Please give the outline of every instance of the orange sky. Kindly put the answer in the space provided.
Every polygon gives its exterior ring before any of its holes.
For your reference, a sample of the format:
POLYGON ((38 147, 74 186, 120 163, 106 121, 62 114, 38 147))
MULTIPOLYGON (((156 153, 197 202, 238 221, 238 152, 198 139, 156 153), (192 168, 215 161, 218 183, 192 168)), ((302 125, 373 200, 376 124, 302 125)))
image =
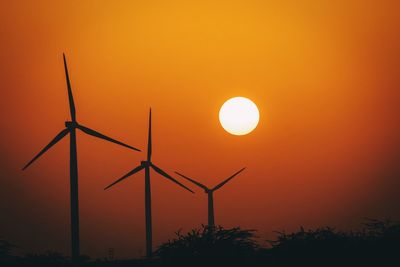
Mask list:
MULTIPOLYGON (((62 63, 62 51, 67 53, 78 118, 81 123, 139 148, 145 149, 148 107, 153 107, 154 162, 170 173, 177 170, 194 177, 209 185, 214 185, 245 165, 248 169, 215 195, 216 222, 228 227, 235 226, 258 229, 261 237, 271 237, 273 230, 295 230, 298 226, 313 227, 330 224, 339 227, 355 227, 366 217, 400 219, 399 201, 400 147, 399 67, 400 27, 397 1, 276 1, 268 4, 263 1, 159 1, 134 4, 128 1, 6 1, 0 2, 0 76, 2 125, 0 147, 2 152, 0 188, 0 234, 27 251, 41 251, 48 248, 69 253, 69 188, 67 139, 61 142, 24 173, 20 168, 61 129, 69 118, 66 87, 62 63), (218 122, 218 110, 226 99, 242 95, 253 100, 260 109, 260 124, 254 132, 246 136, 233 136, 224 131, 218 122)), ((135 166, 145 155, 78 133, 78 150, 80 182, 81 252, 97 257, 106 256, 109 247, 115 248, 116 258, 144 255, 144 179, 142 175, 135 176, 104 193, 102 188, 135 166)), ((156 245, 169 238, 180 228, 187 230, 206 222, 206 195, 195 187, 197 194, 192 195, 155 174, 152 181, 154 238, 156 245)))

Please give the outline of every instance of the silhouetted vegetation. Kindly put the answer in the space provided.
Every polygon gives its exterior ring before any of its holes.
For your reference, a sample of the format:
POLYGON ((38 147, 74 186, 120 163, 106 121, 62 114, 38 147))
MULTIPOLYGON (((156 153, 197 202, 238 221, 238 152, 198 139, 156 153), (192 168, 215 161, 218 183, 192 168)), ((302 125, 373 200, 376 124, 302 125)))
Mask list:
POLYGON ((254 239, 254 230, 243 230, 239 228, 225 229, 219 226, 214 229, 204 226, 200 229, 195 229, 183 236, 179 231, 176 238, 167 242, 160 246, 156 252, 156 256, 160 261, 161 266, 248 266, 257 261, 257 254, 260 248, 254 239))
POLYGON ((46 251, 45 253, 41 254, 37 253, 31 254, 27 254, 24 256, 20 258, 19 263, 20 264, 24 266, 56 266, 65 266, 69 265, 69 258, 58 252, 52 251, 46 251))
POLYGON ((4 239, 0 237, 0 265, 4 265, 14 261, 14 257, 11 254, 11 252, 16 246, 10 243, 4 239))
MULTIPOLYGON (((329 227, 307 230, 302 228, 298 231, 290 233, 278 232, 275 240, 268 241, 269 246, 262 246, 257 242, 254 230, 244 230, 239 228, 225 229, 219 226, 213 229, 204 226, 184 234, 177 232, 175 238, 161 245, 155 253, 154 259, 150 260, 143 259, 121 260, 115 260, 111 261, 106 259, 89 260, 87 256, 81 257, 82 266, 158 266, 162 267, 175 266, 242 266, 246 267, 261 266, 291 266, 359 266, 396 267, 400 266, 400 224, 389 221, 368 220, 360 230, 344 232, 329 227)), ((27 254, 23 256, 12 256, 11 252, 16 246, 0 238, 0 266, 70 266, 70 259, 57 252, 48 251, 43 254, 27 254)))
POLYGON ((266 250, 266 255, 265 262, 268 262, 270 266, 290 266, 294 264, 298 264, 302 266, 400 266, 400 225, 389 221, 383 221, 371 220, 359 231, 352 231, 348 232, 338 231, 329 227, 306 231, 302 228, 297 232, 288 234, 284 233, 278 233, 278 237, 276 241, 271 241, 272 247, 266 250))

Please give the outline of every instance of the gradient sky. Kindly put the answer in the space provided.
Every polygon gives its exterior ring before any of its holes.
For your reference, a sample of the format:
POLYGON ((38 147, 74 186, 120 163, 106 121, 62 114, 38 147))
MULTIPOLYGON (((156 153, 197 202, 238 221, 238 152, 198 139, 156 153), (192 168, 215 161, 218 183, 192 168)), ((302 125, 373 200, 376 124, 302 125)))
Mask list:
MULTIPOLYGON (((1 1, 0 6, 0 71, 1 113, 0 235, 20 246, 22 251, 42 251, 49 248, 69 254, 69 206, 68 139, 63 140, 24 173, 20 168, 58 133, 69 118, 66 87, 61 54, 66 52, 79 122, 139 148, 145 149, 148 108, 153 107, 154 162, 171 174, 177 170, 213 186, 245 165, 247 170, 215 195, 216 222, 227 227, 238 226, 257 229, 262 238, 273 237, 273 230, 294 230, 301 225, 308 227, 328 225, 344 228, 357 227, 365 217, 400 219, 400 110, 399 69, 400 25, 398 1, 348 1, 211 1, 155 1, 135 4, 130 1, 1 1), (253 100, 260 108, 260 123, 256 130, 247 136, 233 136, 224 131, 218 120, 219 107, 228 99, 235 96, 244 96, 253 100)), ((108 191, 103 191, 104 187, 137 165, 145 155, 78 133, 78 148, 82 253, 97 257, 106 257, 109 247, 115 248, 115 257, 144 255, 144 176, 136 175, 108 191)), ((206 222, 206 195, 196 188, 194 196, 155 174, 152 181, 154 238, 156 245, 172 237, 178 229, 188 230, 206 222)))

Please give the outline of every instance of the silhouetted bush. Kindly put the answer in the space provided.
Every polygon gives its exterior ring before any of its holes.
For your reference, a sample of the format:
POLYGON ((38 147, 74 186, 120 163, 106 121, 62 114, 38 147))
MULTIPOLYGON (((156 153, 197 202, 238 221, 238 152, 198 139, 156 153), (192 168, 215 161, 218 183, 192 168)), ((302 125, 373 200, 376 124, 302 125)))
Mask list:
POLYGON ((9 263, 14 261, 14 257, 11 254, 11 252, 16 246, 10 243, 4 239, 2 238, 0 238, 0 263, 1 265, 5 264, 9 264, 9 263))
POLYGON ((274 241, 270 241, 272 248, 266 250, 264 261, 272 266, 291 266, 295 265, 306 266, 400 266, 400 225, 389 221, 383 221, 371 220, 364 224, 364 228, 359 231, 343 232, 328 227, 305 231, 302 227, 298 232, 287 234, 283 232, 278 232, 278 238, 274 241))
POLYGON ((70 261, 69 258, 58 252, 52 251, 45 251, 47 252, 41 254, 37 253, 32 253, 24 255, 26 256, 21 257, 19 263, 23 266, 41 266, 48 267, 52 266, 56 267, 61 266, 68 266, 70 261))
POLYGON ((239 228, 225 229, 220 226, 214 229, 204 226, 200 229, 195 229, 184 235, 178 232, 176 238, 167 242, 160 246, 156 252, 156 256, 159 260, 161 266, 253 266, 257 261, 256 255, 259 247, 254 238, 254 230, 243 230, 239 228))

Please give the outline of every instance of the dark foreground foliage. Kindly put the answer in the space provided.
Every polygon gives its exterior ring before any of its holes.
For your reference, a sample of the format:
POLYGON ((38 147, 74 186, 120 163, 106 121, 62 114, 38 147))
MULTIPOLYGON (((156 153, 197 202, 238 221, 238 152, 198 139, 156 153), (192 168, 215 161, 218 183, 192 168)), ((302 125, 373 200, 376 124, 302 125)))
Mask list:
POLYGON ((297 232, 288 234, 284 233, 279 233, 277 240, 271 242, 272 248, 266 250, 264 262, 271 266, 378 266, 400 266, 400 224, 393 223, 389 221, 381 221, 371 220, 365 224, 362 230, 354 232, 342 232, 328 227, 306 231, 302 228, 297 232))
POLYGON ((195 229, 184 235, 178 232, 176 238, 167 242, 159 247, 156 253, 157 257, 160 261, 161 266, 247 266, 254 265, 257 261, 260 250, 259 246, 254 239, 254 231, 250 230, 242 230, 239 228, 225 229, 218 227, 214 229, 207 227, 200 229, 195 229))
MULTIPOLYGON (((175 238, 161 245, 156 252, 153 260, 138 259, 134 260, 91 260, 87 257, 82 257, 82 266, 110 266, 153 267, 186 266, 190 267, 205 266, 216 266, 220 267, 229 266, 257 267, 262 266, 268 267, 305 266, 352 266, 400 267, 400 224, 386 221, 369 220, 360 230, 347 232, 340 231, 328 227, 311 230, 305 230, 301 227, 299 231, 293 233, 277 232, 277 239, 269 242, 270 246, 262 247, 256 242, 254 230, 243 230, 239 228, 226 229, 219 227, 212 229, 205 227, 193 230, 185 234, 178 232, 175 238)), ((43 254, 29 254, 22 256, 12 256, 11 251, 15 246, 0 238, 0 266, 70 266, 68 258, 56 252, 47 252, 43 254)))

